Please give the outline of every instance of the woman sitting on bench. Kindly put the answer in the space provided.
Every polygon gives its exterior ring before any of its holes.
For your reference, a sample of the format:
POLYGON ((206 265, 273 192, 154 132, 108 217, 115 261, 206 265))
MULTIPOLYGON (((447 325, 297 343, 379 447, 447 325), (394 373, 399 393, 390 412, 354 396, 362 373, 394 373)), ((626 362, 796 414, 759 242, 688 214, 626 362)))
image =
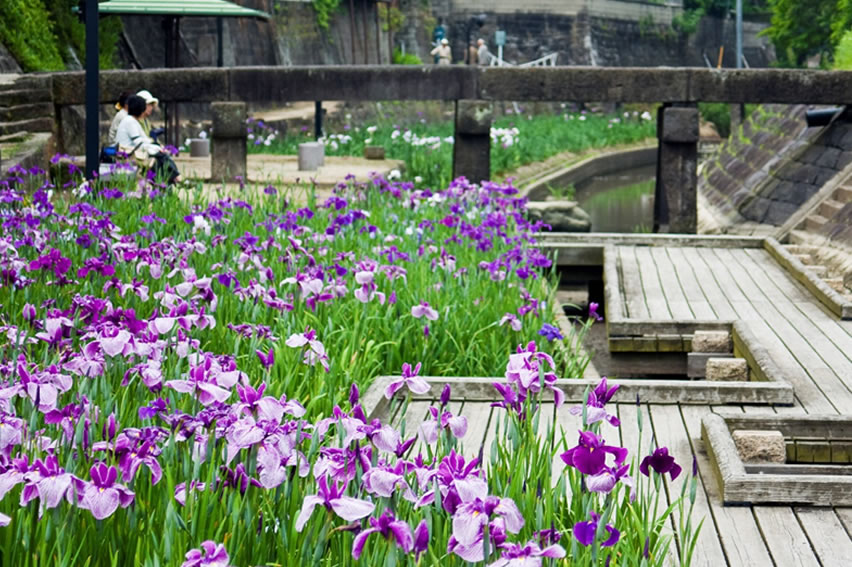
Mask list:
POLYGON ((179 183, 181 179, 176 165, 167 152, 146 134, 140 122, 140 118, 146 110, 147 104, 143 98, 132 94, 127 100, 127 108, 128 116, 124 117, 118 127, 116 134, 116 141, 121 151, 141 161, 144 166, 152 168, 158 179, 164 180, 168 185, 179 183))

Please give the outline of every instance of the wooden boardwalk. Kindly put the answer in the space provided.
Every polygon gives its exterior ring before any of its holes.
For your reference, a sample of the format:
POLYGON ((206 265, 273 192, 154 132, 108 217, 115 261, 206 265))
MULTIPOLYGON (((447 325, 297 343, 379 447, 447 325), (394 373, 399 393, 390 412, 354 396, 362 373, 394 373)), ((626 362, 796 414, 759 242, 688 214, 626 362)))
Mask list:
MULTIPOLYGON (((682 483, 688 481, 693 455, 697 458, 700 486, 696 499, 695 522, 705 519, 693 559, 693 566, 852 566, 852 508, 785 505, 724 506, 715 473, 701 437, 701 420, 712 412, 755 414, 852 414, 852 321, 841 320, 756 242, 699 244, 650 238, 636 246, 621 236, 611 238, 605 248, 569 244, 557 254, 594 263, 603 257, 607 290, 607 318, 624 323, 616 328, 669 336, 673 328, 716 324, 720 328, 738 321, 746 326, 795 390, 793 406, 662 404, 615 404, 622 424, 620 432, 604 424, 604 437, 628 447, 633 457, 646 455, 652 433, 659 445, 668 446, 686 473, 668 485, 667 495, 679 495, 682 483), (640 451, 637 417, 641 410, 645 427, 640 451), (607 261, 606 254, 613 254, 617 262, 607 261), (608 312, 613 305, 619 312, 608 312)), ((451 411, 468 417, 469 429, 462 443, 465 455, 490 458, 497 422, 503 419, 502 410, 492 408, 480 392, 476 397, 453 399, 451 411)), ((559 412, 544 408, 545 424, 556 422, 572 444, 581 423, 566 410, 574 403, 568 402, 559 412)), ((420 423, 434 400, 423 399, 413 402, 405 416, 393 416, 394 422, 420 423)), ((679 551, 674 548, 666 564, 679 565, 679 551)), ((560 471, 564 465, 557 459, 553 467, 560 471)))
POLYGON ((625 318, 637 321, 744 321, 783 371, 786 379, 795 388, 796 406, 807 413, 852 413, 852 321, 843 321, 829 311, 762 248, 717 248, 646 246, 616 246, 619 287, 625 318))
MULTIPOLYGON (((691 565, 712 567, 777 566, 844 566, 852 556, 852 508, 823 508, 788 506, 723 506, 714 473, 701 439, 701 419, 717 407, 694 405, 653 405, 617 404, 616 408, 622 423, 621 431, 604 424, 604 438, 612 442, 618 441, 629 450, 631 457, 646 454, 653 434, 659 445, 667 446, 685 471, 675 482, 669 481, 666 494, 677 495, 689 478, 693 454, 697 458, 700 483, 694 513, 694 524, 705 518, 691 565), (642 451, 638 449, 640 442, 637 421, 640 410, 643 414, 642 451)), ((497 422, 503 419, 503 410, 491 407, 489 402, 459 399, 451 402, 450 412, 467 416, 469 427, 462 444, 464 454, 469 457, 482 455, 486 463, 490 460, 497 422)), ((551 404, 544 404, 541 425, 542 430, 555 420, 572 445, 582 421, 566 411, 573 404, 569 402, 554 414, 551 404)), ((728 405, 719 407, 728 413, 733 411, 778 413, 801 412, 802 408, 728 405)), ((421 400, 411 403, 405 417, 407 424, 419 423, 425 418, 430 405, 438 402, 421 400)), ((667 564, 679 565, 678 550, 673 548, 667 564)), ((554 463, 554 471, 560 471, 564 466, 558 458, 554 463)), ((393 422, 400 424, 403 416, 396 415, 393 422)))

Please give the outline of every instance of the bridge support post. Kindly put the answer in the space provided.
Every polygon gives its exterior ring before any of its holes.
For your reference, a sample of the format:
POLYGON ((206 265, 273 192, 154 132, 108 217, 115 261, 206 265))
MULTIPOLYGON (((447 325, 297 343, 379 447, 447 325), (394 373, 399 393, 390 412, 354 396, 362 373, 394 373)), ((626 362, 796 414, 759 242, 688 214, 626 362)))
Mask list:
POLYGON ((212 122, 211 177, 214 181, 224 180, 231 181, 237 176, 246 177, 247 171, 247 141, 246 118, 246 102, 212 102, 211 109, 213 118, 212 122))
POLYGON ((470 181, 476 183, 490 179, 490 132, 493 115, 493 108, 490 102, 471 100, 457 100, 455 114, 455 139, 453 149, 453 178, 464 176, 470 181))
POLYGON ((654 213, 654 232, 662 232, 693 234, 697 232, 697 165, 699 130, 699 118, 698 109, 693 105, 681 105, 677 106, 665 106, 658 112, 658 124, 657 133, 659 138, 654 213))

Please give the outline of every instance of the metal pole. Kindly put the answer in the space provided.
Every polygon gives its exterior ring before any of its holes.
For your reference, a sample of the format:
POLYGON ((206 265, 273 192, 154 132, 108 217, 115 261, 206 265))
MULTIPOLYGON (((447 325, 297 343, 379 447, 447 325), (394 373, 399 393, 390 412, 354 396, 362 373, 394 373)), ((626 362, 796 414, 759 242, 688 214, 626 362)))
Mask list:
POLYGON ((742 8, 742 0, 736 0, 736 69, 742 69, 743 49, 743 31, 742 8))
MULTIPOLYGON (((366 4, 362 12, 362 20, 364 35, 364 63, 369 65, 368 44, 369 40, 368 29, 368 8, 366 4)), ((377 33, 378 35, 378 28, 377 33)))
POLYGON ((315 101, 315 139, 319 140, 322 136, 323 111, 322 106, 322 101, 315 101))
POLYGON ((350 29, 351 46, 351 50, 352 64, 356 64, 355 57, 355 44, 356 28, 354 12, 354 0, 349 0, 350 29))
POLYGON ((87 0, 85 28, 86 36, 85 42, 86 50, 85 98, 86 102, 86 158, 85 175, 89 180, 93 179, 99 170, 99 80, 99 56, 98 23, 99 17, 98 0, 87 0))
POLYGON ((218 39, 217 54, 217 67, 224 67, 223 42, 223 18, 218 16, 217 21, 217 35, 218 39))
POLYGON ((386 6, 386 12, 388 24, 388 50, 389 58, 388 63, 391 64, 393 63, 393 32, 391 24, 391 3, 387 1, 386 6))

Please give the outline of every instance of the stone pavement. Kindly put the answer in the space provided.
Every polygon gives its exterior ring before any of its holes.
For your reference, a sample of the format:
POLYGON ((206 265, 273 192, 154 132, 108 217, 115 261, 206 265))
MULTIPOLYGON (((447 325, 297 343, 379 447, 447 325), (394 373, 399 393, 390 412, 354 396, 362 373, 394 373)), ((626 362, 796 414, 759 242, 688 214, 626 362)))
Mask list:
MULTIPOLYGON (((249 154, 247 158, 248 182, 263 183, 265 182, 288 185, 303 183, 313 183, 320 187, 329 188, 343 181, 347 175, 354 175, 357 181, 367 181, 373 173, 386 176, 394 169, 402 171, 405 163, 399 160, 371 160, 355 157, 325 157, 325 164, 316 171, 298 171, 297 155, 249 154)), ((210 158, 195 158, 180 156, 175 160, 183 176, 188 179, 211 180, 211 167, 210 158)))

